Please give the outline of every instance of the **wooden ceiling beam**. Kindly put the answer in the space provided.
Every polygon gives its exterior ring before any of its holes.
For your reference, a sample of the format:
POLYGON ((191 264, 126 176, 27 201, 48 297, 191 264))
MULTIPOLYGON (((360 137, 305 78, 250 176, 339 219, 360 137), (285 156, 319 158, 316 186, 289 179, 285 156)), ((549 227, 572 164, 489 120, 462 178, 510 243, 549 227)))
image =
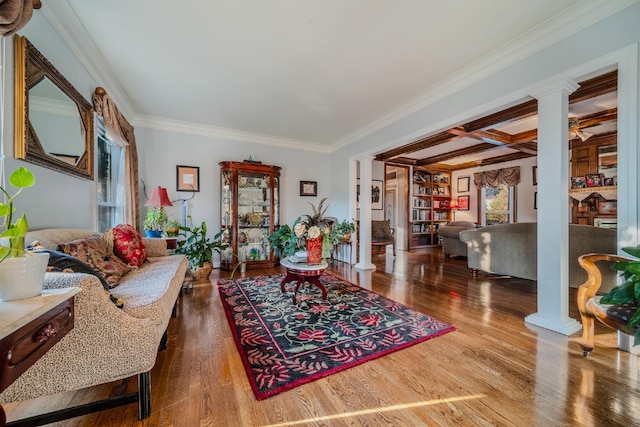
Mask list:
POLYGON ((420 160, 417 161, 417 165, 423 166, 438 163, 462 156, 474 154, 480 152, 482 152, 495 147, 495 145, 488 143, 481 143, 473 146, 460 149, 439 155, 420 160))
POLYGON ((457 138, 458 137, 447 132, 443 132, 430 136, 409 144, 378 154, 374 160, 383 161, 405 154, 418 151, 445 143, 457 138))
POLYGON ((514 121, 533 116, 537 114, 537 100, 533 99, 503 110, 480 118, 467 123, 462 127, 468 132, 474 132, 491 128, 494 128, 514 121))
POLYGON ((569 95, 569 104, 579 102, 612 92, 617 91, 618 74, 617 69, 608 73, 579 83, 580 87, 576 91, 569 95))
POLYGON ((586 128, 591 127, 610 122, 614 122, 617 121, 617 108, 610 109, 587 115, 578 118, 578 123, 581 128, 586 128))
POLYGON ((522 159, 531 157, 535 156, 530 154, 521 152, 512 154, 479 160, 478 161, 468 162, 450 166, 454 171, 473 168, 481 166, 485 166, 510 161, 522 159))

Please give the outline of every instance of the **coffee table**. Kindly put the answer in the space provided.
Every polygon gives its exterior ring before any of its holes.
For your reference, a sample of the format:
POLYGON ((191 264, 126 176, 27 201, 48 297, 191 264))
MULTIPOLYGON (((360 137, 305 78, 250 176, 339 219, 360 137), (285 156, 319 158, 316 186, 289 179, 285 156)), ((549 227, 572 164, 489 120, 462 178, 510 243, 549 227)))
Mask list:
POLYGON ((285 284, 293 281, 297 282, 293 295, 293 304, 297 304, 296 294, 302 283, 306 282, 316 286, 322 291, 322 297, 325 301, 327 297, 327 293, 326 289, 319 279, 320 275, 322 275, 328 266, 328 264, 324 262, 320 264, 310 265, 306 263, 296 263, 292 262, 287 259, 284 259, 279 262, 286 272, 286 276, 280 284, 281 290, 284 294, 285 288, 285 284))

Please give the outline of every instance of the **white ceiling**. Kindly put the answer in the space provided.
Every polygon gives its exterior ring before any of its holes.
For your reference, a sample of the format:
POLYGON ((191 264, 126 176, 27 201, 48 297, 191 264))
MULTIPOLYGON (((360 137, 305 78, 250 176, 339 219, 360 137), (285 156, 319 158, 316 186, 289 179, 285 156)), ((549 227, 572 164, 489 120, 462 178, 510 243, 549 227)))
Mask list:
POLYGON ((555 33, 563 37, 622 8, 635 0, 613 2, 597 0, 282 0, 111 0, 107 1, 57 0, 43 3, 46 16, 55 16, 63 23, 55 28, 69 33, 69 39, 96 63, 105 62, 109 70, 101 70, 107 92, 116 93, 130 107, 134 123, 148 125, 173 123, 182 128, 191 126, 261 136, 329 150, 351 141, 381 123, 426 101, 435 88, 445 87, 455 76, 470 77, 469 71, 509 48, 513 59, 514 43, 520 41, 523 50, 540 48, 540 32, 555 33), (90 37, 86 40, 79 36, 85 31, 90 37), (91 53, 91 41, 99 54, 91 53))

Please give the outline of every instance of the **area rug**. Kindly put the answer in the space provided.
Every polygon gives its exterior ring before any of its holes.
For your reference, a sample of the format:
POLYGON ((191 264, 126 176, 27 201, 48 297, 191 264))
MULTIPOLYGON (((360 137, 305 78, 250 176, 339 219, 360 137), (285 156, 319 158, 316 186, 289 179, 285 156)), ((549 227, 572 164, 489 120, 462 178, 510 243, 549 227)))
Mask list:
POLYGON ((285 275, 258 276, 232 280, 219 280, 218 285, 222 302, 256 399, 261 400, 293 388, 454 330, 452 326, 375 293, 359 287, 326 273, 319 278, 328 291, 327 299, 323 301, 320 288, 304 283, 297 293, 297 305, 292 303, 292 294, 295 282, 287 284, 284 294, 279 287, 285 275))

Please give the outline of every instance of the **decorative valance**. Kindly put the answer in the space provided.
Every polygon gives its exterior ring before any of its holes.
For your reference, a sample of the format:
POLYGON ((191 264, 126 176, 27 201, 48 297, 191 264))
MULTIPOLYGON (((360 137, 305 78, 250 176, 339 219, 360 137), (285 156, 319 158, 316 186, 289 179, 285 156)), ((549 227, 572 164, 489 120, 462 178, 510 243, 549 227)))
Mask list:
POLYGON ((125 166, 125 221, 137 229, 140 223, 139 218, 138 164, 138 160, 137 151, 133 126, 128 122, 118 109, 114 101, 111 99, 103 88, 99 87, 94 90, 93 99, 94 107, 97 114, 103 118, 105 126, 111 137, 115 138, 117 143, 124 147, 125 166))
POLYGON ((495 188, 503 184, 514 186, 520 183, 520 167, 518 166, 513 167, 474 173, 474 183, 477 189, 490 187, 491 188, 495 188))
POLYGON ((41 1, 27 0, 0 0, 0 36, 7 37, 15 33, 25 26, 31 18, 33 13, 33 9, 39 9, 41 5, 41 1))

